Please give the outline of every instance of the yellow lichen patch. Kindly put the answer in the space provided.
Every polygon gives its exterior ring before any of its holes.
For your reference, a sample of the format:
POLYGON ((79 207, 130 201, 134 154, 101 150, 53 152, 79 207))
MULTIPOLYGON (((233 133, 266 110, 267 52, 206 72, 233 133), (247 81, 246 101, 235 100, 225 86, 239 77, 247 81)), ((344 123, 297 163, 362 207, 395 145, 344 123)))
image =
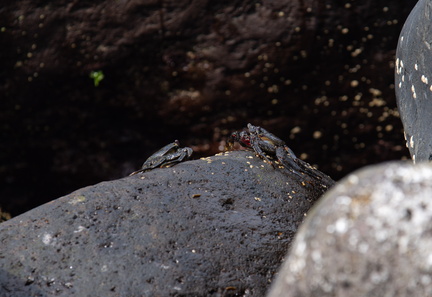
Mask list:
POLYGON ((73 205, 84 202, 86 201, 86 197, 82 195, 76 195, 78 196, 74 196, 68 203, 73 205))

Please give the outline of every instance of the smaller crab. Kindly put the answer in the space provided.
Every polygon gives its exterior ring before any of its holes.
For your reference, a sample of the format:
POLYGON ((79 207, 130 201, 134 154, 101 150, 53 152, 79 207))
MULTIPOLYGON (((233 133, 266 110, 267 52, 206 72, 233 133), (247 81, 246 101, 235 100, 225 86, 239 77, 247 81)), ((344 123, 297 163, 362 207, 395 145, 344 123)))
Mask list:
POLYGON ((148 158, 144 163, 140 169, 131 173, 130 176, 138 173, 143 172, 149 171, 153 169, 158 168, 170 167, 176 164, 186 160, 190 158, 193 152, 192 148, 186 147, 184 148, 180 148, 178 139, 173 142, 163 147, 148 158))

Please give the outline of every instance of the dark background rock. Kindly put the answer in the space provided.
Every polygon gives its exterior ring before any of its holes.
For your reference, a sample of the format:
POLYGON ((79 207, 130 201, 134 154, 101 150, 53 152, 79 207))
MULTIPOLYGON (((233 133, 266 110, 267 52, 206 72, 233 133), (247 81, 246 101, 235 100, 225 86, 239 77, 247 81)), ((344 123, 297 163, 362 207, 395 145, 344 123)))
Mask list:
POLYGON ((158 169, 118 180, 103 183, 81 189, 0 224, 0 296, 28 296, 33 292, 39 292, 40 296, 263 296, 286 251, 299 225, 303 220, 307 211, 326 189, 322 184, 331 184, 332 180, 326 180, 321 183, 306 176, 301 181, 291 178, 296 176, 284 171, 274 169, 250 152, 240 151, 199 160, 185 162, 170 168, 158 169))
POLYGON ((355 172, 344 179, 329 191, 324 196, 308 214, 308 217, 297 233, 286 261, 273 284, 269 297, 309 296, 313 297, 334 296, 429 296, 432 289, 432 236, 430 223, 432 219, 432 165, 427 163, 418 165, 400 161, 368 167, 355 172))
POLYGON ((412 158, 416 161, 432 161, 432 139, 431 135, 432 119, 432 106, 431 102, 432 94, 432 43, 431 36, 432 32, 431 27, 432 1, 421 0, 412 11, 404 26, 399 38, 397 53, 395 81, 397 102, 403 123, 408 147, 412 158))
POLYGON ((0 8, 0 94, 0 153, 1 207, 14 215, 83 186, 121 177, 138 168, 151 153, 175 139, 194 148, 196 156, 211 155, 220 150, 226 135, 233 130, 238 130, 250 122, 264 127, 289 143, 295 153, 336 179, 361 166, 390 159, 398 159, 409 154, 403 146, 402 128, 395 105, 393 72, 396 43, 403 22, 416 1, 371 0, 365 1, 308 0, 304 1, 145 1, 19 1, 4 1, 0 8), (101 70, 105 76, 99 86, 95 87, 89 73, 101 70))

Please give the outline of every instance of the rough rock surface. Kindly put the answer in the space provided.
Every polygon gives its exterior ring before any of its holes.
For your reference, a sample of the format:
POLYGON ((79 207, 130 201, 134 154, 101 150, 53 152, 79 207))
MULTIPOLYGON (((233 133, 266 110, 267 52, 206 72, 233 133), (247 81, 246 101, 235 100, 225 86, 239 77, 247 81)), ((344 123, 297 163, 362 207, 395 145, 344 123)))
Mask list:
POLYGON ((432 63, 432 42, 430 37, 432 34, 431 24, 430 26, 432 11, 432 1, 428 0, 420 0, 412 11, 405 23, 399 38, 396 57, 396 71, 395 75, 396 95, 398 106, 403 124, 408 147, 412 158, 415 162, 424 161, 432 161, 432 139, 431 135, 432 117, 432 71, 431 67, 432 63))
POLYGON ((308 296, 312 297, 333 296, 430 296, 432 289, 432 234, 431 230, 432 212, 432 165, 425 163, 417 165, 401 162, 394 162, 365 168, 350 175, 338 184, 319 201, 297 233, 288 257, 272 287, 269 297, 308 296))
POLYGON ((376 162, 409 156, 403 145, 402 128, 394 100, 393 70, 395 49, 402 24, 417 0, 369 0, 365 1, 311 0, 272 1, 144 0, 40 1, 16 0, 2 2, 0 9, 0 94, 0 179, 6 183, 0 189, 1 207, 14 215, 86 185, 123 176, 158 148, 176 139, 203 155, 217 154, 227 133, 242 128, 248 122, 262 126, 287 141, 296 154, 337 179, 359 167, 376 162), (105 77, 96 88, 89 77, 90 71, 103 71, 105 77))
POLYGON ((248 151, 237 151, 200 160, 184 162, 171 168, 158 169, 145 173, 84 188, 0 224, 0 296, 230 296, 263 296, 293 237, 308 210, 333 181, 329 179, 321 182, 306 176, 301 181, 294 175, 279 169, 274 169, 248 151))

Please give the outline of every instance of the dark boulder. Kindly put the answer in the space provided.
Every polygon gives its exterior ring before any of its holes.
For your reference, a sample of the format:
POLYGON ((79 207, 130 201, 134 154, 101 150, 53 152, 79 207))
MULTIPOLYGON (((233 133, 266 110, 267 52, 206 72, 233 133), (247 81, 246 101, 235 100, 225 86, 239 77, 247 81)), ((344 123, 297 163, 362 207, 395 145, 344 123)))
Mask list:
POLYGON ((270 297, 307 296, 311 297, 336 296, 346 297, 355 296, 430 296, 432 289, 432 234, 431 230, 432 212, 432 165, 428 164, 413 165, 407 162, 394 162, 365 168, 348 176, 325 195, 309 214, 306 220, 299 230, 286 260, 268 296, 270 297))
POLYGON ((287 171, 275 169, 248 151, 237 151, 199 160, 181 163, 171 168, 157 169, 145 173, 84 188, 0 224, 0 296, 151 296, 263 296, 295 233, 310 207, 334 181, 330 179, 318 181, 306 175, 301 179, 287 171))
POLYGON ((396 71, 395 76, 396 94, 397 102, 404 128, 406 141, 412 158, 415 162, 432 160, 432 138, 431 134, 432 120, 432 43, 431 35, 432 35, 431 21, 432 9, 432 1, 428 0, 420 0, 412 11, 405 23, 399 38, 396 57, 396 71))

